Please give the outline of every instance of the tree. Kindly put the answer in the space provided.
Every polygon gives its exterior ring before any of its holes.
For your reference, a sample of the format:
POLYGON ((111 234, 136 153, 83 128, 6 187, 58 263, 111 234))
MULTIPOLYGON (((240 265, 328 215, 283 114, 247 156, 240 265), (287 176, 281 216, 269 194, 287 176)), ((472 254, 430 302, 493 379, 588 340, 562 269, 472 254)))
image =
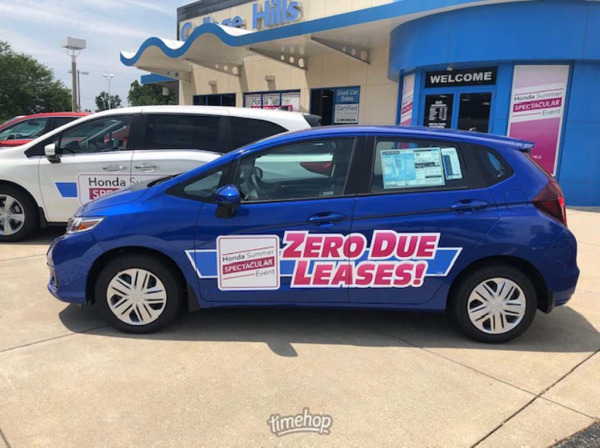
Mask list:
POLYGON ((0 41, 0 124, 17 115, 24 115, 36 113, 67 111, 71 110, 71 92, 61 81, 55 79, 52 70, 26 54, 14 52, 8 42, 0 41))
POLYGON ((96 108, 96 112, 111 109, 118 108, 122 105, 120 97, 117 95, 110 95, 106 92, 102 91, 95 99, 97 110, 96 108))
POLYGON ((131 106, 162 105, 172 105, 176 104, 176 98, 175 91, 171 90, 168 96, 163 95, 163 88, 158 85, 154 85, 150 84, 142 85, 136 80, 131 85, 128 95, 128 101, 131 106))

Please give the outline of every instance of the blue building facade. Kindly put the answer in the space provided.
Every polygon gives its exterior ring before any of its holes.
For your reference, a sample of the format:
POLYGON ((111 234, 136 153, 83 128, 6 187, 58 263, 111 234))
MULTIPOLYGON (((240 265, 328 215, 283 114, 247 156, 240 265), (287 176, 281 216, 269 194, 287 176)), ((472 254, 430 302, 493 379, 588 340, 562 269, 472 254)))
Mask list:
POLYGON ((178 88, 180 104, 234 105, 246 107, 285 107, 324 116, 324 123, 394 124, 452 128, 507 135, 535 142, 532 157, 559 180, 569 206, 600 206, 600 8, 600 2, 593 0, 365 0, 357 10, 346 0, 295 0, 291 22, 258 25, 255 16, 266 8, 281 11, 282 0, 202 0, 178 9, 177 41, 151 37, 135 53, 121 53, 121 62, 164 77, 149 76, 146 82, 170 82, 178 88), (356 90, 352 104, 337 104, 336 91, 356 90))
MULTIPOLYGON (((402 92, 412 94, 412 114, 406 114, 412 125, 427 125, 433 100, 442 97, 441 105, 452 108, 452 114, 440 127, 458 127, 459 111, 465 98, 472 100, 475 94, 486 94, 484 100, 489 99, 489 128, 476 130, 511 136, 511 114, 514 122, 519 68, 526 67, 538 81, 529 86, 532 92, 549 91, 550 99, 562 96, 557 135, 551 125, 539 131, 552 134, 549 144, 556 140, 556 152, 549 151, 538 156, 545 161, 545 167, 555 175, 564 190, 568 206, 599 206, 600 200, 600 3, 572 0, 553 1, 549 0, 485 5, 430 15, 398 26, 391 32, 389 76, 400 81, 399 115, 398 122, 402 121, 402 92), (494 68, 495 82, 487 84, 432 86, 428 81, 428 74, 443 72, 450 74, 463 72, 475 74, 481 69, 494 68), (557 67, 563 71, 564 88, 561 92, 559 79, 543 80, 545 73, 554 71, 557 67), (412 91, 402 86, 407 82, 414 83, 412 91), (549 89, 542 88, 547 84, 552 84, 549 89), (452 95, 452 105, 448 99, 452 95)), ((527 111, 532 118, 539 117, 539 112, 558 104, 545 102, 522 107, 522 112, 535 106, 540 108, 527 111)), ((523 136, 535 141, 545 137, 526 130, 523 136)), ((533 120, 523 122, 523 126, 535 127, 533 120)))

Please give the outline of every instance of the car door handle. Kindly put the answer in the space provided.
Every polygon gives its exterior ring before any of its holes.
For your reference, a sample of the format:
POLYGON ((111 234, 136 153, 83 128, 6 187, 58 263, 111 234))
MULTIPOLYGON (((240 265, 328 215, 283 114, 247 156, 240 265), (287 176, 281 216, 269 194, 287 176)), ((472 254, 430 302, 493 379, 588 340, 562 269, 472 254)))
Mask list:
POLYGON ((489 202, 482 200, 477 200, 470 199, 468 200, 462 200, 455 203, 450 207, 457 212, 463 212, 474 211, 479 209, 483 209, 489 206, 489 202))
POLYGON ((136 164, 135 169, 143 171, 152 171, 158 168, 158 166, 151 163, 142 163, 141 165, 137 165, 136 164))
POLYGON ((121 165, 111 164, 112 165, 104 166, 103 169, 105 171, 114 172, 121 171, 125 170, 125 167, 121 165))
POLYGON ((314 215, 308 218, 308 222, 312 224, 319 225, 332 225, 333 223, 342 221, 346 219, 346 215, 340 213, 330 212, 322 213, 314 215))

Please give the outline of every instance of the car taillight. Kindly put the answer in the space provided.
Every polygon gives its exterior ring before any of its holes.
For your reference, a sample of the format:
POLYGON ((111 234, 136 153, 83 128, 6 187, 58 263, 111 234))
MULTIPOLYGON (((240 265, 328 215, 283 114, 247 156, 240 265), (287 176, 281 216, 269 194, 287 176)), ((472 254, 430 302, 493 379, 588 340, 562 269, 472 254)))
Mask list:
POLYGON ((548 184, 536 195, 532 202, 535 207, 539 210, 562 222, 566 227, 567 225, 566 210, 564 196, 562 190, 557 182, 551 179, 548 184))

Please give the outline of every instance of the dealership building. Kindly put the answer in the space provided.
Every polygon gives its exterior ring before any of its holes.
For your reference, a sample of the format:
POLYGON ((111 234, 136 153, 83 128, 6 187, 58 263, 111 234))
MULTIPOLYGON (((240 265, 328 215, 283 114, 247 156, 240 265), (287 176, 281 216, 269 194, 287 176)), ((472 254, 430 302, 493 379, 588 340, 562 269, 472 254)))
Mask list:
POLYGON ((559 180, 569 205, 600 206, 600 2, 589 0, 490 0, 484 1, 462 0, 203 0, 178 8, 176 38, 150 37, 135 51, 120 54, 123 64, 148 72, 141 81, 178 89, 179 104, 284 109, 321 115, 323 124, 399 124, 470 130, 506 135, 536 142, 532 156, 559 180))

